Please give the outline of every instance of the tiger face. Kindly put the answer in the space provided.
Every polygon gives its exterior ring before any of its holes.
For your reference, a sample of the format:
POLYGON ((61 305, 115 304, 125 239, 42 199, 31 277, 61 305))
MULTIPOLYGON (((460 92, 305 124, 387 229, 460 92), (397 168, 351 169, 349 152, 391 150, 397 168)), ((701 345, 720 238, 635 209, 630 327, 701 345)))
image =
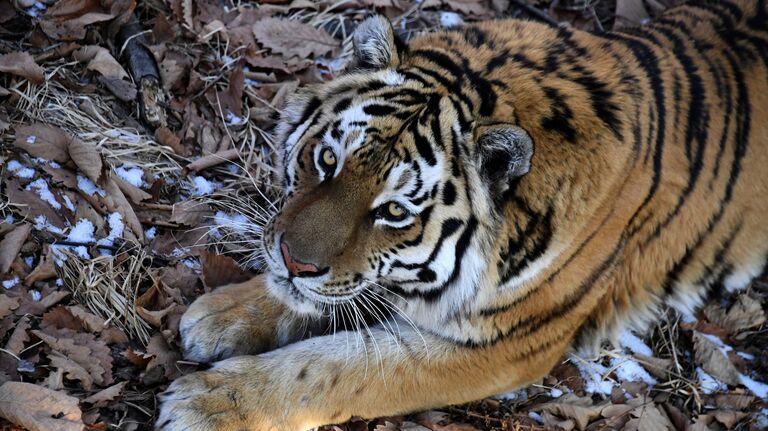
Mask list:
MULTIPOLYGON (((406 48, 395 39, 391 26, 386 19, 367 20, 356 33, 355 44, 359 70, 326 84, 308 89, 289 104, 275 134, 283 150, 279 163, 284 191, 282 208, 265 228, 263 238, 271 291, 301 314, 319 315, 331 304, 341 304, 371 295, 393 302, 406 295, 429 302, 453 284, 476 285, 487 263, 483 253, 491 247, 495 208, 493 202, 506 192, 512 180, 523 176, 530 168, 534 145, 524 130, 509 124, 484 124, 455 93, 428 83, 417 69, 409 67, 406 48), (463 259, 471 251, 473 259, 463 259)), ((461 301, 461 295, 453 295, 454 301, 461 301)))

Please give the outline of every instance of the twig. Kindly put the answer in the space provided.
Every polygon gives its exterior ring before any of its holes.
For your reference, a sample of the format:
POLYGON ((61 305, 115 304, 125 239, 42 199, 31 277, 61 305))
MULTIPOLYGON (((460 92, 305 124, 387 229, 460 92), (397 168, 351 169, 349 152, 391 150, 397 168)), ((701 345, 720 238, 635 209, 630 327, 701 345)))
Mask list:
POLYGON ((204 156, 192 162, 186 166, 186 170, 195 172, 215 166, 225 162, 237 159, 239 154, 238 149, 229 149, 204 156))
POLYGON ((519 7, 523 9, 528 13, 554 26, 558 27, 562 24, 555 19, 546 12, 529 4, 523 0, 514 0, 514 3, 519 7))

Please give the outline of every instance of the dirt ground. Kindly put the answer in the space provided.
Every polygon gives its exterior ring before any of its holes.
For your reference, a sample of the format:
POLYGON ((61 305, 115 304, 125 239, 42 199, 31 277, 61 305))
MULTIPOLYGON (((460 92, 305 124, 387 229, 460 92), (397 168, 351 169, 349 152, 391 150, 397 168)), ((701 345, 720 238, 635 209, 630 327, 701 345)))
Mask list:
MULTIPOLYGON (((199 368, 179 356, 177 323, 189 303, 207 290, 254 275, 261 267, 257 245, 261 227, 279 193, 269 182, 273 149, 269 131, 287 96, 303 85, 329 80, 343 72, 351 57, 351 31, 372 9, 389 17, 402 37, 496 18, 513 17, 545 21, 596 31, 643 23, 669 6, 673 0, 554 0, 351 0, 347 1, 115 0, 0 0, 0 284, 0 424, 4 430, 150 430, 157 407, 156 397, 174 378, 199 368)), ((768 430, 768 328, 766 324, 768 281, 757 280, 745 292, 714 298, 695 316, 679 316, 671 312, 644 337, 626 332, 618 346, 606 346, 597 358, 566 357, 542 382, 507 395, 402 417, 356 420, 329 430, 581 430, 768 430)))

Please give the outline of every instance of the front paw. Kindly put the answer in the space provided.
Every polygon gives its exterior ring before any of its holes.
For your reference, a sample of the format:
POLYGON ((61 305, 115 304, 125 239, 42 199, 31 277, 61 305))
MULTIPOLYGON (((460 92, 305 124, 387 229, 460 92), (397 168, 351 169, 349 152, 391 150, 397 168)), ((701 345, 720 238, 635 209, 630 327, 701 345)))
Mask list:
POLYGON ((221 373, 208 371, 194 373, 180 378, 173 382, 165 393, 160 396, 161 406, 155 429, 159 431, 179 431, 183 430, 194 431, 212 430, 223 431, 233 429, 253 429, 246 426, 243 415, 239 408, 239 396, 237 388, 233 387, 221 373))
POLYGON ((180 322, 180 331, 185 358, 199 362, 208 363, 235 356, 260 353, 276 347, 276 328, 279 318, 273 310, 275 301, 270 298, 262 297, 242 299, 248 294, 247 290, 248 286, 237 285, 223 287, 213 292, 202 296, 192 303, 180 322))

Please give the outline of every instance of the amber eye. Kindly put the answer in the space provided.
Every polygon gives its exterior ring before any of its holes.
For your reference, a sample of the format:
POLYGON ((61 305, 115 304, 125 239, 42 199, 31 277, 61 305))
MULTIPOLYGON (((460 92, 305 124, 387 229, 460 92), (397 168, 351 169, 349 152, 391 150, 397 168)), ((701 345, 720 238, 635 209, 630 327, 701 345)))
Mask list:
POLYGON ((379 212, 379 216, 389 221, 395 222, 404 220, 408 215, 408 211, 401 205, 395 202, 388 202, 382 206, 379 212))
POLYGON ((335 170, 336 165, 337 161, 334 153, 331 149, 326 147, 321 150, 319 156, 319 164, 323 170, 326 175, 332 174, 335 170))

